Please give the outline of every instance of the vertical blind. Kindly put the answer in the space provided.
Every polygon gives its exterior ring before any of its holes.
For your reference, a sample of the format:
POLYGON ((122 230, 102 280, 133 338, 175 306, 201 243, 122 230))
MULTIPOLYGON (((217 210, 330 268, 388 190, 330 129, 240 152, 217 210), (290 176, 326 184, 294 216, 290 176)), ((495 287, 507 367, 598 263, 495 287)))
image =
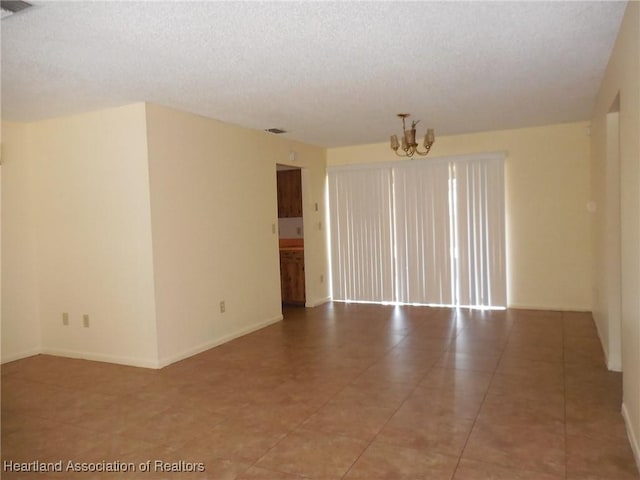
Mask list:
POLYGON ((456 291, 457 305, 506 306, 505 230, 504 199, 504 161, 500 158, 488 158, 480 160, 459 160, 453 163, 455 186, 453 198, 454 231, 457 256, 455 260, 456 291))
POLYGON ((393 287, 394 270, 392 233, 392 192, 391 171, 387 169, 362 169, 329 173, 330 209, 332 295, 335 300, 343 300, 381 302, 394 302, 393 287))
POLYGON ((504 187, 504 154, 489 154, 453 158, 414 160, 391 164, 356 167, 331 167, 328 172, 331 240, 332 293, 333 300, 479 306, 506 306, 506 290, 504 187))
POLYGON ((432 162, 411 162, 401 168, 392 168, 395 213, 396 263, 397 267, 395 301, 403 303, 444 304, 453 304, 452 273, 451 257, 449 251, 451 240, 449 209, 449 162, 436 160, 432 162))

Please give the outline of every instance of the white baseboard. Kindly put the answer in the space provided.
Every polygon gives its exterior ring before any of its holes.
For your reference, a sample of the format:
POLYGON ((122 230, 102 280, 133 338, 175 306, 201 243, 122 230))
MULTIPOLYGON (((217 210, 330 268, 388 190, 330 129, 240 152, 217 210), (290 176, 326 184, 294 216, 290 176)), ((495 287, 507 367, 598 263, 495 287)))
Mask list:
POLYGON ((622 372, 622 366, 621 362, 617 359, 616 360, 612 360, 607 358, 607 366, 608 370, 618 372, 622 372))
POLYGON ((311 301, 307 301, 305 304, 305 307, 310 308, 311 308, 327 303, 331 301, 331 297, 327 296, 327 297, 322 298, 311 301))
POLYGON ((92 352, 88 352, 44 347, 21 352, 3 357, 1 361, 2 364, 40 354, 44 354, 63 357, 90 360, 153 369, 158 369, 232 340, 283 320, 283 316, 280 315, 216 339, 207 342, 166 359, 154 360, 148 360, 137 358, 117 356, 92 352))
POLYGON ((608 343, 603 341, 603 335, 601 329, 600 324, 597 319, 595 312, 592 315, 596 329, 599 341, 603 351, 605 357, 605 361, 609 370, 613 370, 610 365, 609 352, 608 343))
POLYGON ((608 370, 612 371, 621 372, 622 370, 621 359, 619 358, 614 359, 610 357, 610 355, 607 343, 602 341, 603 336, 601 330, 600 324, 596 321, 594 315, 594 321, 596 328, 598 336, 599 341, 603 351, 605 358, 605 362, 607 366, 608 370))
POLYGON ((31 349, 16 353, 5 356, 3 356, 0 362, 2 364, 8 363, 14 361, 33 356, 42 353, 40 348, 31 349))
POLYGON ((512 309, 537 310, 544 310, 566 312, 584 312, 591 313, 591 308, 587 307, 583 305, 578 306, 564 305, 561 306, 557 305, 539 305, 517 304, 511 303, 513 304, 509 304, 507 308, 512 309))
POLYGON ((115 356, 116 355, 103 354, 92 352, 87 352, 44 347, 39 353, 63 357, 80 359, 103 362, 125 365, 130 366, 154 369, 159 369, 158 362, 151 360, 147 360, 138 358, 115 356))
POLYGON ((283 320, 282 313, 280 315, 237 331, 219 338, 214 339, 194 347, 188 349, 176 355, 163 359, 159 360, 157 368, 162 368, 176 362, 210 349, 245 335, 261 329, 283 320))
POLYGON ((624 419, 627 433, 633 453, 638 470, 640 471, 640 445, 637 438, 636 433, 629 417, 628 411, 624 402, 623 402, 621 410, 622 415, 624 419))

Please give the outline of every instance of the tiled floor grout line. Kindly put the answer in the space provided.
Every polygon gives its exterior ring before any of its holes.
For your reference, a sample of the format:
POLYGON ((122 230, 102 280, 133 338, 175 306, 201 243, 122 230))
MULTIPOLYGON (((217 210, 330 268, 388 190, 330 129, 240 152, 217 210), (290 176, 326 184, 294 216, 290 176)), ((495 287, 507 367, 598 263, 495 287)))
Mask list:
MULTIPOLYGON (((357 462, 373 443, 375 441, 379 434, 386 426, 400 409, 406 402, 408 398, 412 395, 419 386, 421 382, 430 372, 435 367, 436 361, 420 378, 414 386, 414 387, 410 389, 398 406, 380 428, 360 454, 352 463, 348 470, 344 473, 341 479, 344 479, 349 473, 353 467, 357 462)), ((446 350, 441 353, 443 357, 446 352, 446 350)))
MULTIPOLYGON (((365 449, 361 452, 341 478, 344 479, 349 473, 353 467, 361 457, 373 443, 381 432, 405 403, 407 400, 415 391, 420 385, 423 379, 427 377, 432 370, 434 369, 440 358, 444 357, 449 352, 449 346, 464 328, 463 327, 460 331, 456 330, 456 335, 452 336, 447 348, 443 350, 438 358, 430 368, 421 376, 412 389, 408 392, 403 400, 395 410, 370 441, 365 449)), ((456 321, 457 319, 457 311, 456 313, 456 321)))
MULTIPOLYGON (((344 386, 316 409, 308 416, 289 431, 250 466, 247 471, 255 466, 274 449, 288 437, 293 432, 297 430, 310 418, 326 406, 342 392, 348 387, 353 385, 353 382, 362 375, 382 357, 375 360, 359 374, 355 376, 344 386)), ((344 475, 346 475, 358 459, 366 450, 370 444, 369 444, 352 464, 344 475)), ((387 350, 386 349, 384 356, 395 347, 395 345, 387 350)), ((291 473, 278 470, 274 470, 278 472, 291 475, 291 473)), ((409 335, 404 335, 402 340, 408 336, 409 335)), ((349 439, 353 437, 345 437, 349 439)))
MULTIPOLYGON (((494 369, 486 391, 481 402, 462 449, 461 450, 455 467, 451 479, 454 478, 458 469, 468 443, 474 429, 483 406, 485 402, 494 379, 509 341, 514 324, 513 322, 509 328, 505 343, 502 349, 497 363, 494 369)), ((505 320, 507 317, 507 310, 505 310, 505 320)))

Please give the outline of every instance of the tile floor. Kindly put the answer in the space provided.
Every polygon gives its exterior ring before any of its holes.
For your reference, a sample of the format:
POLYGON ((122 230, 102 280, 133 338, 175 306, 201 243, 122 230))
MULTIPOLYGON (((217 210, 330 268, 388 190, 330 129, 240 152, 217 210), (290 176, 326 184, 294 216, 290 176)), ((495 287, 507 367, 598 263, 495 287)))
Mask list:
POLYGON ((588 314, 513 310, 499 312, 346 304, 329 304, 312 309, 287 309, 281 322, 158 371, 40 355, 2 366, 2 460, 53 462, 109 462, 114 466, 131 463, 137 472, 28 474, 3 472, 2 478, 279 479, 375 479, 536 480, 639 479, 621 415, 621 374, 607 372, 592 319, 588 314), (204 462, 205 473, 174 473, 155 470, 156 459, 186 470, 188 462, 204 462), (139 466, 150 460, 151 473, 143 473, 139 466))

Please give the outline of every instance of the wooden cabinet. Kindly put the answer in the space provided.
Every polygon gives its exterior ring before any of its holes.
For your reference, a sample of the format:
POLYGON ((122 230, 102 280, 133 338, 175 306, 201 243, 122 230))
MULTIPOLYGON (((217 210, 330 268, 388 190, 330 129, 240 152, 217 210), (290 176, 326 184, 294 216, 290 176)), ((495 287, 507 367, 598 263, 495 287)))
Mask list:
POLYGON ((289 250, 281 249, 280 254, 281 286, 282 296, 282 303, 304 305, 306 300, 305 295, 304 255, 304 250, 289 250))
POLYGON ((302 217, 302 198, 301 169, 293 169, 291 170, 283 170, 277 171, 278 213, 278 218, 297 217, 302 217))

